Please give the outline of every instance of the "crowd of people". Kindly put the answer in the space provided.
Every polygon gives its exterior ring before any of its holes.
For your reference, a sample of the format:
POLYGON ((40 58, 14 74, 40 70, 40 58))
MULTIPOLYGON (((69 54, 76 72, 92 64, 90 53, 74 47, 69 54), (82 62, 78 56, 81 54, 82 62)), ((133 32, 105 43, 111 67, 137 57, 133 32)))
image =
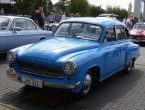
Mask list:
MULTIPOLYGON (((80 17, 80 14, 78 13, 75 14, 71 13, 67 14, 64 12, 58 13, 57 11, 56 13, 52 12, 47 16, 44 14, 43 7, 39 7, 39 9, 34 12, 36 13, 32 14, 31 18, 36 22, 41 29, 44 29, 45 22, 46 24, 53 23, 59 23, 61 20, 66 18, 67 17, 80 17)), ((139 19, 138 18, 133 16, 129 16, 126 20, 126 18, 123 19, 123 23, 126 25, 129 30, 131 30, 133 27, 135 23, 139 22, 139 19)))
POLYGON ((55 23, 56 22, 57 23, 61 21, 61 20, 66 18, 67 17, 80 17, 80 14, 79 13, 73 14, 74 13, 67 14, 64 12, 58 13, 57 11, 56 13, 52 12, 47 16, 44 14, 43 7, 39 7, 39 9, 34 12, 36 13, 32 14, 31 19, 33 19, 38 25, 41 29, 44 29, 44 24, 47 23, 47 24, 50 23, 55 23))

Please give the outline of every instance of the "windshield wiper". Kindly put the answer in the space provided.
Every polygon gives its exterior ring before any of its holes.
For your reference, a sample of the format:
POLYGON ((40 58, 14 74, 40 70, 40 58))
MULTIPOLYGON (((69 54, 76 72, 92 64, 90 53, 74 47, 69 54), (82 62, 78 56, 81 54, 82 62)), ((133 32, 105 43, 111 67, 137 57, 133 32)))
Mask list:
POLYGON ((73 37, 80 38, 84 39, 88 37, 82 34, 73 34, 73 37))

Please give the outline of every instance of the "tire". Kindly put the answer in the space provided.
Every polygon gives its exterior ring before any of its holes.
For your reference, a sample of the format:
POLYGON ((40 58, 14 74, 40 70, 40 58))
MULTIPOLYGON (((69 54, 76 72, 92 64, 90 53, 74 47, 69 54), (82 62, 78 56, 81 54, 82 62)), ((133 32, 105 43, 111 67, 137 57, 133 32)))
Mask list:
POLYGON ((40 38, 39 41, 46 39, 44 38, 40 38))
POLYGON ((132 69, 134 63, 133 60, 131 60, 128 62, 127 63, 124 69, 123 70, 124 73, 126 74, 130 73, 130 72, 132 69))
POLYGON ((79 96, 83 97, 88 95, 90 91, 92 88, 92 76, 91 71, 88 71, 86 75, 84 80, 82 89, 79 93, 79 96))

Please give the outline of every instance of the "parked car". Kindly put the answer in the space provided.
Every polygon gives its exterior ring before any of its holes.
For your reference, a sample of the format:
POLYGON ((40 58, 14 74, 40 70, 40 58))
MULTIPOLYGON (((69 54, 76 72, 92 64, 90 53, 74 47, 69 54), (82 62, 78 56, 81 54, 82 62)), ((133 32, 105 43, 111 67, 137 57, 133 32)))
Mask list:
POLYGON ((9 62, 9 66, 7 70, 7 76, 12 79, 19 82, 24 84, 41 88, 48 87, 58 88, 63 89, 69 90, 72 92, 78 93, 84 96, 87 95, 93 86, 97 84, 97 82, 101 81, 121 70, 122 70, 126 73, 130 72, 134 66, 134 64, 140 53, 139 52, 140 49, 138 44, 133 43, 129 38, 129 33, 124 24, 118 21, 109 19, 93 18, 87 18, 72 18, 64 21, 60 24, 58 28, 54 34, 54 36, 42 41, 36 43, 27 45, 11 50, 7 53, 7 61, 9 62))
POLYGON ((130 32, 131 37, 133 41, 134 42, 138 43, 141 42, 145 42, 145 24, 141 23, 136 23, 133 28, 130 32))
POLYGON ((35 22, 34 22, 30 19, 25 17, 7 16, 0 16, 0 53, 5 52, 11 49, 24 45, 36 42, 37 41, 44 39, 50 36, 52 36, 52 32, 50 31, 42 30, 37 26, 35 22))
POLYGON ((99 14, 98 17, 107 17, 119 19, 119 16, 116 14, 112 13, 110 14, 99 14))
POLYGON ((98 17, 100 16, 96 17, 97 18, 106 19, 117 20, 115 17, 98 17))

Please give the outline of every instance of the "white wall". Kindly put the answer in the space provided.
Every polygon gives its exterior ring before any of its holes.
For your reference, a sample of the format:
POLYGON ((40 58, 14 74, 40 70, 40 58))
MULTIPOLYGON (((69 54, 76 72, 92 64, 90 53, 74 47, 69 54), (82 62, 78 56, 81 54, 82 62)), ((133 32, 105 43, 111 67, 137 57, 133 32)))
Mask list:
POLYGON ((7 4, 11 3, 11 0, 0 0, 0 3, 9 3, 7 4))
POLYGON ((134 11, 133 16, 138 17, 140 20, 141 10, 141 1, 143 0, 134 0, 134 11))

